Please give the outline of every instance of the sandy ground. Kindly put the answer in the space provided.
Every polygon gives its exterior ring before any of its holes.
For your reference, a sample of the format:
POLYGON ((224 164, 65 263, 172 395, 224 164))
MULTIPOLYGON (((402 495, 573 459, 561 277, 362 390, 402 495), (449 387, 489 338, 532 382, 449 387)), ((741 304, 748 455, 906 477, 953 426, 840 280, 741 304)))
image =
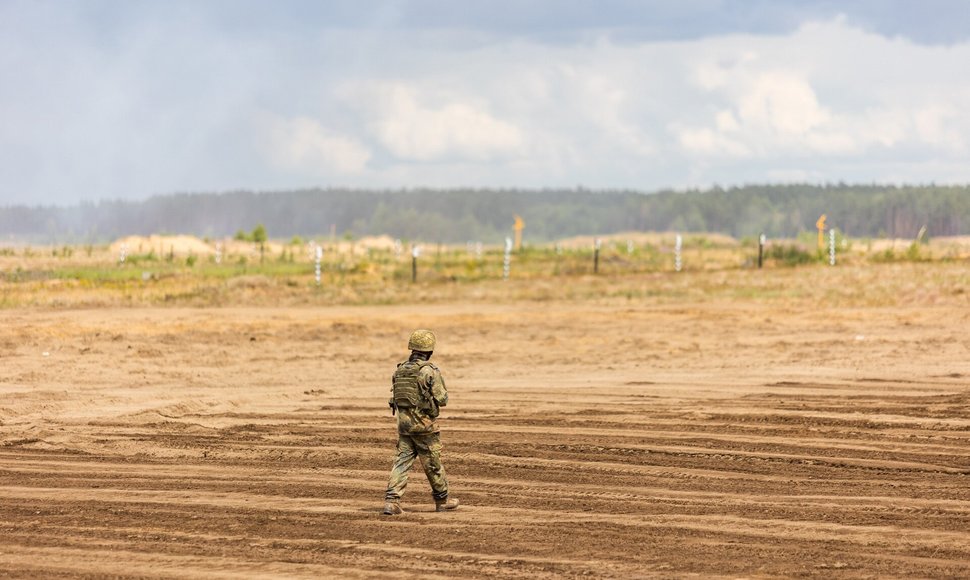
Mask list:
POLYGON ((859 308, 714 299, 685 304, 589 303, 570 301, 516 301, 497 306, 459 301, 422 308, 403 306, 296 308, 0 310, 0 577, 510 577, 515 578, 685 576, 970 576, 970 309, 938 304, 859 308), (447 378, 452 403, 443 411, 444 460, 459 511, 434 514, 427 482, 415 466, 400 518, 379 515, 396 434, 386 403, 390 375, 412 327, 435 328, 441 342, 435 358, 447 378))

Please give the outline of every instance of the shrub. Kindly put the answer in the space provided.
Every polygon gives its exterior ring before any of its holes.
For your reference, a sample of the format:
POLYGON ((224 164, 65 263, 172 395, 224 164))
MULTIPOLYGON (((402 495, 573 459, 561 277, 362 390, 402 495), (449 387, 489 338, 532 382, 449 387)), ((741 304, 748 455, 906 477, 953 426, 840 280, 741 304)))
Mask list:
POLYGON ((259 244, 263 244, 268 240, 268 236, 266 228, 263 224, 258 224, 253 230, 250 239, 254 242, 259 244))
POLYGON ((772 244, 767 247, 765 254, 767 258, 776 260, 787 266, 793 266, 810 263, 816 260, 816 255, 795 244, 772 244))

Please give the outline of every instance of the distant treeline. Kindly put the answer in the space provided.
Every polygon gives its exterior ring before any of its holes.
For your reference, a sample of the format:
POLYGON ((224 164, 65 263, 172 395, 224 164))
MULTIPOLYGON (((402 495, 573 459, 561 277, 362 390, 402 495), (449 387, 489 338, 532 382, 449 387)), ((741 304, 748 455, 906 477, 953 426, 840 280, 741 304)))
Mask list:
POLYGON ((828 214, 828 225, 855 237, 914 237, 925 224, 931 236, 970 234, 970 186, 795 185, 754 186, 681 192, 663 191, 658 192, 565 190, 383 190, 315 189, 298 191, 203 193, 156 196, 143 201, 108 201, 65 207, 0 207, 0 240, 13 239, 52 242, 100 242, 132 234, 174 233, 221 238, 263 223, 272 238, 329 235, 332 230, 340 237, 386 234, 407 240, 450 243, 477 240, 494 243, 508 235, 516 213, 526 221, 525 239, 534 241, 627 231, 719 232, 740 238, 764 233, 773 237, 792 237, 804 231, 813 231, 819 214, 828 214))

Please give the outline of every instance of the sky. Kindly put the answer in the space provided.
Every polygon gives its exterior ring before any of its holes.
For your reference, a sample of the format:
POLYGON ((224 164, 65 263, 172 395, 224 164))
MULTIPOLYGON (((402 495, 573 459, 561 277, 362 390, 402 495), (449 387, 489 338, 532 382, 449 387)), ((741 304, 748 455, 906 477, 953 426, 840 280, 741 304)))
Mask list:
POLYGON ((320 187, 379 188, 566 188, 655 190, 767 183, 970 183, 970 13, 964 0, 474 0, 274 0, 0 0, 0 205, 65 205, 107 199, 138 199, 174 192, 262 191, 320 187))

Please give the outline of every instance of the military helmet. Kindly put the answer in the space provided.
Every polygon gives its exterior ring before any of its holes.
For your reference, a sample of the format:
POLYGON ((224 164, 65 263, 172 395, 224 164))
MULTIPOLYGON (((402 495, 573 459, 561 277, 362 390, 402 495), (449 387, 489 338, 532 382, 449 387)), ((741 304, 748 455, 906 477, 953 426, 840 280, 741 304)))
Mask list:
POLYGON ((425 329, 418 329, 411 333, 408 344, 408 348, 413 351, 430 352, 434 350, 436 343, 436 339, 434 334, 432 331, 425 329))

